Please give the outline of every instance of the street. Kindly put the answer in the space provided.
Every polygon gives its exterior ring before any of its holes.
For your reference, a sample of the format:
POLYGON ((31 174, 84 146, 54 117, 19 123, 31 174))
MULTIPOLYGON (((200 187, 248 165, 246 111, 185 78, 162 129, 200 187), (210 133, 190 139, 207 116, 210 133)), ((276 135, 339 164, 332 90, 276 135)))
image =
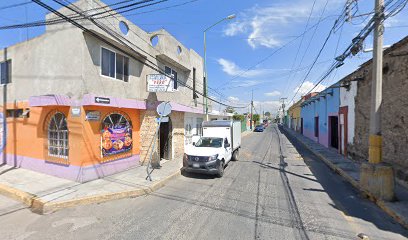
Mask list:
MULTIPOLYGON (((360 197, 354 189, 307 150, 290 142, 278 129, 277 125, 271 125, 262 133, 252 133, 242 139, 242 147, 239 161, 229 163, 222 178, 195 174, 189 174, 178 177, 156 192, 145 197, 113 201, 105 203, 65 209, 52 214, 43 216, 32 213, 24 207, 0 214, 0 230, 2 239, 358 239, 356 234, 363 233, 371 239, 404 239, 408 234, 405 230, 371 202, 360 197)), ((0 204, 6 204, 7 199, 0 198, 0 204)))

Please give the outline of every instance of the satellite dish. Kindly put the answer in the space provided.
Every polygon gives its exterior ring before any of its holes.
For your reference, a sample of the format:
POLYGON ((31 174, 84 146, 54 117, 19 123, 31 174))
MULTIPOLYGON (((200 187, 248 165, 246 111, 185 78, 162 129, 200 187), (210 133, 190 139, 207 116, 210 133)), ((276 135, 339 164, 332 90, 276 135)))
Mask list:
POLYGON ((166 116, 170 114, 172 110, 172 107, 170 103, 168 102, 163 102, 158 105, 156 110, 159 115, 159 116, 164 117, 162 116, 166 116))

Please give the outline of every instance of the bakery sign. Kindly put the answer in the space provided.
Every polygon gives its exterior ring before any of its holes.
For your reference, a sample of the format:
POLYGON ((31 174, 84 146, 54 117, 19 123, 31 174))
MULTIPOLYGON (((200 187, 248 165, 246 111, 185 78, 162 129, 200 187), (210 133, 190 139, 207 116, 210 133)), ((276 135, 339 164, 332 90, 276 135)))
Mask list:
POLYGON ((147 76, 147 92, 174 92, 174 80, 169 77, 163 74, 150 74, 148 75, 147 76))

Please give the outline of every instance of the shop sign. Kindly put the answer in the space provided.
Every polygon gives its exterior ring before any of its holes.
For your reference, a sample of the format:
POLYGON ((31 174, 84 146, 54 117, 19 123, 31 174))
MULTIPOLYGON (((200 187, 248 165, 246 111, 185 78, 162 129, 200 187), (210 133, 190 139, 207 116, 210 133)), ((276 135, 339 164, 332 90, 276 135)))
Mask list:
MULTIPOLYGON (((167 122, 169 122, 169 117, 162 117, 161 121, 162 123, 167 122)), ((160 118, 156 118, 156 122, 159 123, 160 122, 160 118)))
POLYGON ((71 115, 74 117, 79 117, 81 113, 81 108, 77 106, 75 106, 71 108, 71 115))
POLYGON ((165 75, 161 74, 150 74, 148 75, 147 76, 147 92, 174 92, 174 84, 173 80, 169 77, 165 75))
POLYGON ((98 111, 90 111, 86 113, 86 120, 89 121, 99 121, 100 119, 101 113, 98 111))
POLYGON ((102 97, 95 97, 95 103, 106 104, 110 104, 110 98, 102 97))
POLYGON ((126 152, 130 151, 132 147, 132 131, 130 126, 115 126, 113 127, 107 127, 103 130, 102 135, 102 156, 108 156, 126 152))

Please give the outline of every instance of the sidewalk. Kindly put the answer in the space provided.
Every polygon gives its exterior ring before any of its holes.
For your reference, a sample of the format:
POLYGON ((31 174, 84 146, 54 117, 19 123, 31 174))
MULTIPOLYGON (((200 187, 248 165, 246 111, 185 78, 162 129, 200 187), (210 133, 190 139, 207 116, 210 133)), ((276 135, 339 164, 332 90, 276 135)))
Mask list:
POLYGON ((343 177, 357 189, 361 192, 402 225, 406 228, 408 228, 408 190, 397 184, 395 186, 395 194, 398 201, 392 202, 387 202, 377 199, 368 192, 361 188, 359 183, 360 179, 360 163, 347 158, 331 149, 325 147, 298 133, 285 127, 280 127, 283 132, 294 138, 312 152, 316 155, 332 169, 343 177))
POLYGON ((162 187, 167 182, 180 174, 180 169, 182 166, 182 159, 168 161, 163 164, 161 169, 155 169, 152 173, 152 182, 146 180, 146 166, 137 167, 129 170, 92 181, 84 183, 80 183, 20 168, 16 168, 6 165, 0 166, 0 194, 21 202, 30 207, 32 211, 41 214, 53 212, 59 209, 80 205, 103 202, 111 200, 129 197, 135 197, 148 194, 162 187))
MULTIPOLYGON (((155 191, 163 186, 170 180, 181 174, 182 159, 176 159, 162 163, 162 169, 155 169, 152 173, 152 182, 146 180, 146 166, 140 166, 112 175, 99 179, 84 183, 80 183, 20 168, 15 168, 8 165, 4 165, 0 166, 0 194, 8 197, 23 203, 34 212, 42 214, 50 213, 60 209, 80 205, 104 202, 112 200, 145 195, 155 191)), ((242 137, 247 136, 251 131, 242 132, 242 137)), ((3 207, 7 208, 7 204, 3 207)), ((0 212, 4 210, 0 208, 0 212)))

